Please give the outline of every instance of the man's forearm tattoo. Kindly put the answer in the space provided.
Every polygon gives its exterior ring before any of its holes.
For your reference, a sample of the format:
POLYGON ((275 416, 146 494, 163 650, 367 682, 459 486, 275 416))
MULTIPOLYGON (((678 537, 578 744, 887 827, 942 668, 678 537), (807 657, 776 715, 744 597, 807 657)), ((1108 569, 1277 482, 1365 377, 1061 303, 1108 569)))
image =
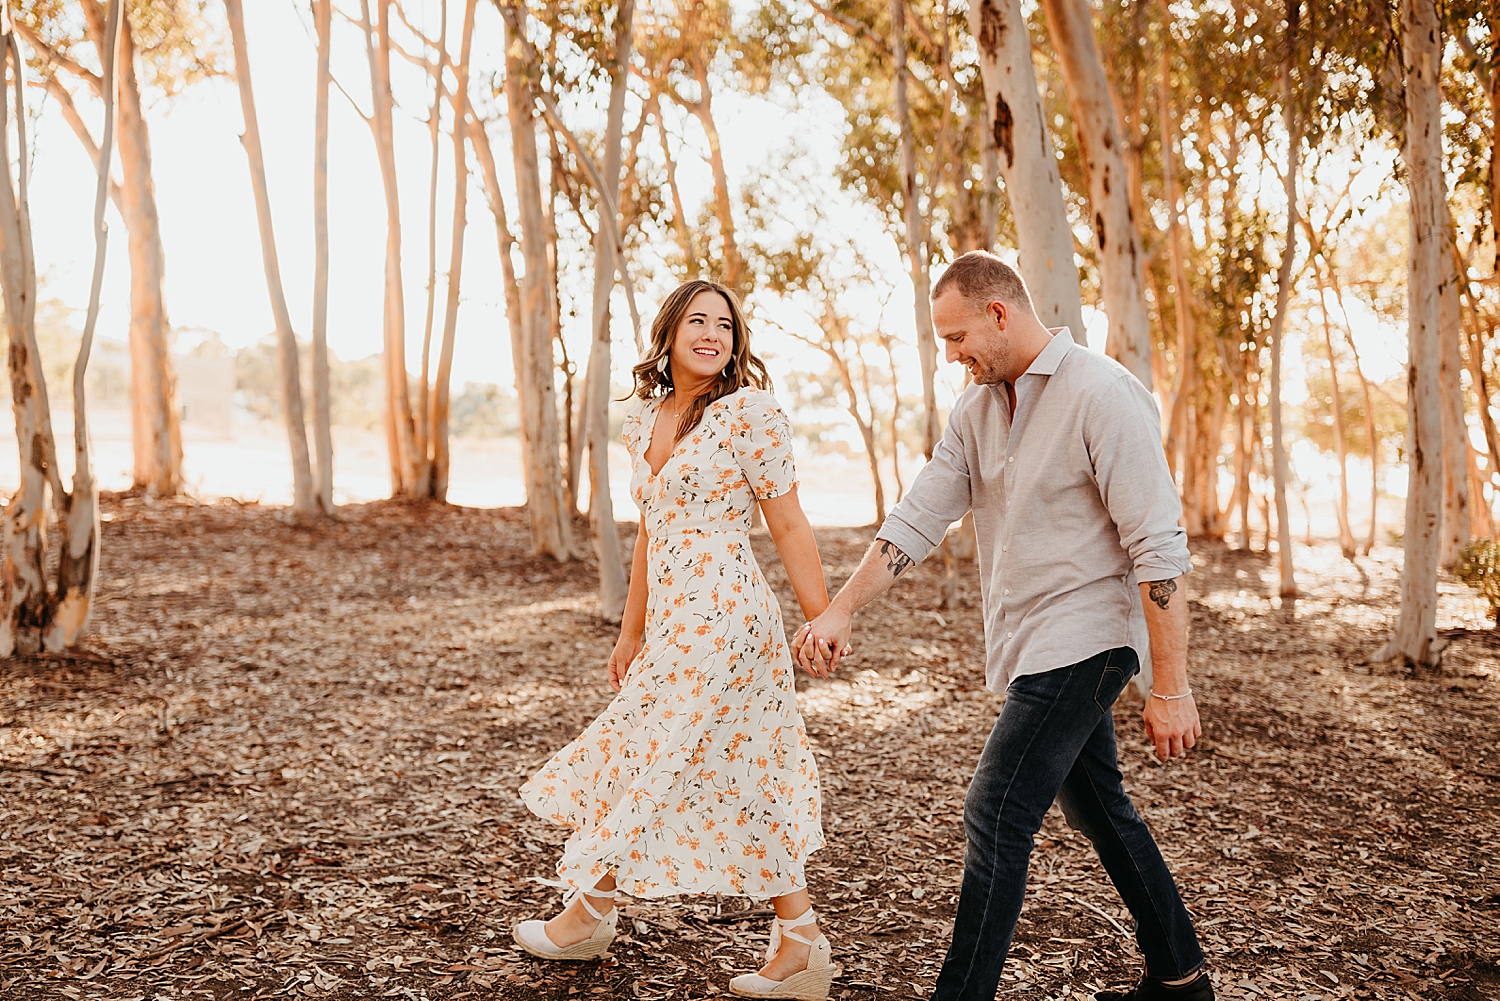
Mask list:
POLYGON ((1179 589, 1175 579, 1170 580, 1150 582, 1148 593, 1151 600, 1164 610, 1168 608, 1171 595, 1179 589))
POLYGON ((898 578, 913 565, 912 559, 889 541, 881 540, 880 553, 886 557, 888 570, 894 578, 898 578))

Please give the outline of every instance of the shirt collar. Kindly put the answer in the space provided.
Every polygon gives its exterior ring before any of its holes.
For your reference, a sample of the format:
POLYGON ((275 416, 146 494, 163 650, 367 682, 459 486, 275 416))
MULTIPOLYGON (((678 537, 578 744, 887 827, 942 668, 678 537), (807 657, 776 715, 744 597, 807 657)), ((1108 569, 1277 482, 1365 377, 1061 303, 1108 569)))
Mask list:
POLYGON ((1054 375, 1062 360, 1073 347, 1075 343, 1067 326, 1056 328, 1049 328, 1049 332, 1053 335, 1049 343, 1036 357, 1023 375, 1054 375))

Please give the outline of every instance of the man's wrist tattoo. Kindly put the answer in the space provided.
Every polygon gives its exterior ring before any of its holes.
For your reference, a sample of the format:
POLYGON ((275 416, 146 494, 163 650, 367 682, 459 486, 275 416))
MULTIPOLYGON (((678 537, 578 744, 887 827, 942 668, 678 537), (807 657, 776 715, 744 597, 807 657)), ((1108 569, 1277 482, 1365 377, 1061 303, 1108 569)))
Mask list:
POLYGON ((1164 610, 1168 608, 1171 595, 1179 589, 1175 579, 1169 580, 1151 582, 1148 589, 1148 594, 1151 600, 1164 610))
POLYGON ((889 541, 882 540, 880 550, 881 554, 886 557, 888 570, 894 578, 898 578, 913 565, 912 559, 889 541))

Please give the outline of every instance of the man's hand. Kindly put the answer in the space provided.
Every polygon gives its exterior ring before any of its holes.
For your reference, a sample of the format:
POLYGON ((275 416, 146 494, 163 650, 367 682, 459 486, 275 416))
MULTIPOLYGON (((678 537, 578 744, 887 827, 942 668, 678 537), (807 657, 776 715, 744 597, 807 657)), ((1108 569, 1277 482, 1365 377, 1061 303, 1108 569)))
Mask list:
POLYGON ((1192 696, 1184 698, 1164 699, 1149 695, 1142 713, 1148 738, 1155 746, 1158 758, 1164 762, 1184 754, 1194 746, 1202 731, 1199 715, 1192 696))
POLYGON ((608 676, 611 687, 617 692, 621 690, 630 666, 638 655, 643 645, 642 637, 628 637, 622 634, 615 646, 608 660, 608 676))
POLYGON ((841 659, 849 653, 852 633, 852 617, 838 609, 837 605, 830 605, 825 611, 811 622, 804 624, 794 636, 791 645, 798 664, 814 677, 830 677, 841 659))

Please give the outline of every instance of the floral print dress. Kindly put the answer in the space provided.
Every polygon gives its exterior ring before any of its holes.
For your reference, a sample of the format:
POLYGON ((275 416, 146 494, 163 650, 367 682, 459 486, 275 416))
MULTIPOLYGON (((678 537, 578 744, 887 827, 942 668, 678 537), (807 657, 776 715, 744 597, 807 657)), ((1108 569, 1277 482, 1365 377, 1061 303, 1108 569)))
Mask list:
POLYGON ((556 872, 571 887, 589 888, 613 868, 621 891, 639 897, 716 893, 764 899, 805 888, 804 858, 823 844, 818 774, 795 698, 793 671, 778 603, 757 566, 748 535, 752 502, 788 492, 796 484, 788 419, 769 392, 745 388, 711 403, 699 425, 674 448, 659 474, 652 474, 645 456, 661 400, 639 401, 624 420, 624 440, 632 460, 631 492, 642 513, 647 537, 648 597, 643 647, 613 702, 578 738, 557 753, 521 788, 521 798, 536 815, 573 829, 556 872))

